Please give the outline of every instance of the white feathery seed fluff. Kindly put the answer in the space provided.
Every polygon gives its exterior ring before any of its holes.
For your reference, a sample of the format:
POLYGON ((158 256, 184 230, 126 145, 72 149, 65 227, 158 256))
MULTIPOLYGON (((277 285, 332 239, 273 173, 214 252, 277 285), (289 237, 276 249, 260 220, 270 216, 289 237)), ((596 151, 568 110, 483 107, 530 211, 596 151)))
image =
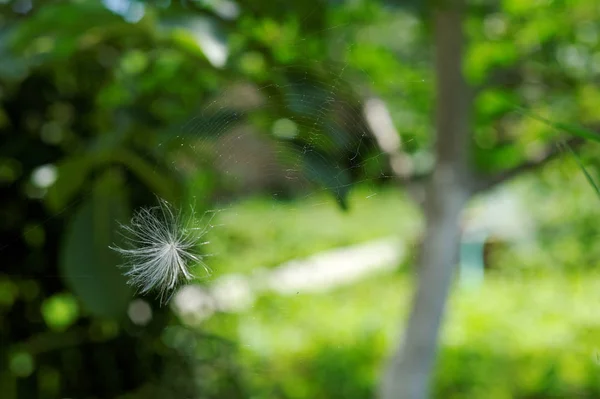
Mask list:
POLYGON ((183 281, 189 281, 195 277, 190 270, 191 264, 201 264, 207 272, 211 272, 202 261, 202 257, 196 250, 198 246, 206 243, 200 242, 200 238, 204 235, 207 229, 201 230, 189 226, 193 216, 188 219, 184 219, 180 212, 175 212, 167 201, 159 199, 159 206, 147 208, 142 208, 134 213, 129 226, 121 225, 123 236, 129 248, 111 247, 125 258, 125 262, 121 266, 128 270, 124 273, 128 280, 128 284, 136 288, 139 293, 145 294, 155 290, 161 303, 168 302, 178 284, 183 281))

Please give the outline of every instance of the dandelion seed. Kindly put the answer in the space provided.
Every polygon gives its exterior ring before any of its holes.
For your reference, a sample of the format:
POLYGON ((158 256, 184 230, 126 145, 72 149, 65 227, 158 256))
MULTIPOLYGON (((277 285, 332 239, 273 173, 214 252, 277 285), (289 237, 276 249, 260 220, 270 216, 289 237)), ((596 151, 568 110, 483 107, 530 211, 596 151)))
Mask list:
POLYGON ((186 221, 181 214, 173 211, 168 202, 160 199, 158 207, 143 208, 135 213, 129 226, 122 225, 123 235, 129 248, 109 247, 121 254, 125 259, 124 264, 120 266, 129 269, 124 273, 128 280, 128 284, 134 287, 142 294, 157 290, 160 303, 168 302, 178 284, 183 281, 189 281, 195 277, 190 270, 191 264, 201 264, 208 274, 210 269, 202 262, 202 257, 196 251, 197 247, 203 243, 198 240, 205 234, 207 229, 201 230, 188 226, 193 217, 186 221))

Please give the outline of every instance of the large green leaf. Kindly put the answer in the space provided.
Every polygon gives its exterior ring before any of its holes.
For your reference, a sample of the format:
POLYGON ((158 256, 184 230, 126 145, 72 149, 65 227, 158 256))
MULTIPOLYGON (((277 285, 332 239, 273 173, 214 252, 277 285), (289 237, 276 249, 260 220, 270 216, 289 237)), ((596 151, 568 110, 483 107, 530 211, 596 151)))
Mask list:
POLYGON ((99 2, 80 2, 71 4, 64 2, 60 4, 53 4, 42 7, 30 17, 21 21, 19 28, 11 38, 11 47, 18 52, 25 51, 28 56, 37 56, 44 55, 50 58, 65 58, 70 57, 87 42, 91 43, 105 33, 112 30, 124 34, 130 34, 134 32, 133 28, 121 18, 111 13, 99 2), (86 34, 86 40, 80 40, 86 34))
POLYGON ((122 183, 119 177, 108 171, 97 181, 93 195, 79 208, 68 226, 61 255, 61 271, 66 283, 80 299, 86 309, 95 316, 118 318, 124 316, 131 294, 130 289, 127 285, 125 278, 117 266, 120 261, 118 255, 108 247, 119 239, 117 233, 118 221, 124 221, 128 213, 122 183))
POLYGON ((81 189, 95 162, 92 156, 87 155, 85 156, 75 156, 67 158, 57 165, 58 175, 57 181, 50 187, 46 196, 46 202, 49 208, 54 212, 60 212, 81 189))

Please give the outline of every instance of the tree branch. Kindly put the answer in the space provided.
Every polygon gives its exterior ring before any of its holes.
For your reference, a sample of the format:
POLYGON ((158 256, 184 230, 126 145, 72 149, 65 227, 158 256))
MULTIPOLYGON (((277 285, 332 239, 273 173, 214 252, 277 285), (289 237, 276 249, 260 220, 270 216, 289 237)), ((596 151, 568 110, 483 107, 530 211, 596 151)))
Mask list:
POLYGON ((414 293, 405 333, 394 355, 390 360, 380 386, 380 399, 425 399, 430 397, 430 383, 437 352, 438 338, 455 269, 459 256, 460 230, 459 221, 461 212, 470 195, 468 184, 471 176, 469 160, 470 131, 469 126, 472 101, 469 87, 462 73, 462 59, 464 44, 463 23, 465 0, 447 1, 433 11, 433 32, 435 47, 436 86, 437 92, 436 119, 435 167, 426 189, 424 206, 426 223, 424 239, 419 258, 417 288, 414 293))
MULTIPOLYGON (((556 158, 564 152, 560 147, 561 142, 551 144, 543 156, 537 159, 527 161, 513 168, 491 176, 479 176, 474 179, 473 188, 472 186, 473 193, 477 193, 488 190, 513 178, 523 173, 534 170, 544 165, 551 160, 556 158)), ((580 147, 588 141, 578 137, 577 137, 566 140, 562 143, 572 147, 580 147)))

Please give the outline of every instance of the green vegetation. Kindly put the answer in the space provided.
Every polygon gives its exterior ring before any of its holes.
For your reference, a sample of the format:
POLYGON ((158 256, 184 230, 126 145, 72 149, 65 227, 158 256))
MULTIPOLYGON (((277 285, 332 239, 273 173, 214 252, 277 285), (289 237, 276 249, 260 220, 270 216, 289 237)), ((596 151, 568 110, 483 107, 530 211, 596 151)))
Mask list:
MULTIPOLYGON (((441 362, 436 378, 436 398, 469 398, 594 397, 600 393, 600 320, 597 316, 600 299, 600 275, 587 274, 571 276, 552 274, 517 280, 492 275, 479 290, 458 290, 451 304, 443 335, 441 362)), ((268 296, 261 298, 251 310, 235 315, 218 315, 205 322, 204 329, 220 334, 237 342, 245 377, 251 381, 252 395, 259 397, 295 397, 332 398, 343 392, 345 398, 364 398, 371 397, 384 358, 400 327, 395 321, 405 315, 411 287, 407 276, 395 274, 374 277, 355 285, 325 293, 284 297, 268 296), (382 305, 382 298, 398 297, 399 301, 382 305)))
MULTIPOLYGON (((344 211, 337 207, 333 198, 324 192, 311 195, 301 200, 291 201, 278 201, 259 197, 245 200, 217 212, 211 223, 215 227, 208 231, 207 239, 211 243, 202 249, 211 256, 206 261, 216 275, 236 272, 249 273, 259 268, 270 268, 292 259, 303 258, 330 249, 357 244, 370 240, 392 236, 405 237, 411 240, 419 231, 419 216, 414 207, 404 198, 402 193, 392 188, 381 189, 364 185, 353 190, 348 197, 349 211, 344 211)), ((211 219, 210 213, 203 218, 205 222, 211 219)))
MULTIPOLYGON (((119 241, 118 222, 127 222, 134 210, 155 204, 157 195, 184 211, 193 206, 201 217, 200 227, 210 223, 204 248, 212 277, 197 276, 201 286, 229 273, 249 274, 323 251, 394 235, 405 240, 410 250, 419 248, 423 215, 402 187, 425 181, 433 168, 433 109, 436 102, 431 17, 436 1, 131 0, 2 0, 0 4, 0 394, 5 399, 57 398, 122 399, 373 398, 385 356, 391 354, 410 304, 413 252, 399 270, 325 293, 281 297, 264 293, 251 309, 238 314, 218 313, 199 326, 186 326, 169 307, 161 307, 153 296, 136 297, 117 267, 121 259, 108 246, 119 241), (392 123, 382 129, 391 143, 400 138, 399 154, 384 153, 365 110, 373 97, 381 101, 392 123), (130 314, 149 311, 152 318, 144 324, 130 314)), ((466 11, 465 72, 474 92, 470 157, 480 178, 527 173, 507 188, 525 204, 536 234, 526 242, 511 241, 493 253, 485 283, 479 290, 455 290, 446 320, 434 391, 437 398, 505 398, 600 397, 600 231, 598 117, 600 106, 600 8, 597 0, 470 1, 466 11)))

